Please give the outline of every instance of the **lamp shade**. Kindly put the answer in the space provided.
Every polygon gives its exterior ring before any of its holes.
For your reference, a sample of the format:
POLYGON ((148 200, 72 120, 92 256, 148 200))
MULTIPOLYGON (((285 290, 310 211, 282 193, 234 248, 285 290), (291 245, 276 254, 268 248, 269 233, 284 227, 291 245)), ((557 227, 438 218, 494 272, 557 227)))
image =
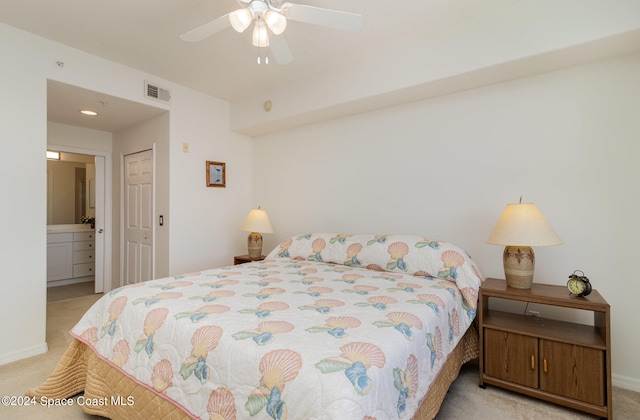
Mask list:
POLYGON ((544 217, 534 204, 530 203, 521 203, 519 204, 508 204, 502 214, 486 242, 489 244, 499 245, 524 246, 551 246, 564 244, 552 227, 547 222, 544 217))
POLYGON ((268 27, 275 35, 279 35, 283 33, 287 25, 287 21, 285 17, 281 14, 277 12, 271 10, 267 10, 264 14, 264 19, 268 27))
POLYGON ((229 14, 229 18, 231 26, 238 32, 242 32, 248 28, 253 19, 253 12, 248 8, 244 8, 233 11, 229 14))
POLYGON ((252 39, 252 45, 258 47, 265 48, 269 46, 269 39, 268 35, 267 28, 262 20, 257 20, 253 30, 252 39))
POLYGON ((239 228, 240 230, 249 232, 268 233, 274 233, 274 231, 268 217, 267 213, 259 207, 256 209, 252 209, 239 228))

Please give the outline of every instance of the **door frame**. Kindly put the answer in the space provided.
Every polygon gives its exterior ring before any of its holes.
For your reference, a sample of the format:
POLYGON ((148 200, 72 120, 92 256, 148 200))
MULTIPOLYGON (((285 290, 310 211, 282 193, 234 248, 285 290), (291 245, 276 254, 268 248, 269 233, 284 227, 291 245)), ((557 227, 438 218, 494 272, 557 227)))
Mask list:
MULTIPOLYGON (((103 186, 96 185, 96 194, 101 194, 104 198, 104 206, 102 210, 103 216, 103 223, 96 226, 96 231, 102 227, 104 240, 103 249, 103 259, 102 284, 95 283, 95 293, 108 293, 112 288, 112 217, 112 153, 106 151, 73 147, 47 143, 47 148, 54 149, 63 152, 104 157, 104 181, 103 186)), ((96 214, 100 210, 96 208, 96 214)), ((95 169, 98 170, 98 164, 95 169)))
POLYGON ((153 182, 152 191, 153 196, 152 209, 152 275, 152 279, 156 279, 156 187, 156 161, 157 147, 155 142, 149 147, 142 147, 125 151, 121 153, 119 158, 120 176, 120 221, 119 226, 120 236, 120 287, 124 286, 125 272, 125 225, 124 227, 125 200, 124 196, 125 192, 125 168, 124 161, 126 156, 151 150, 152 154, 152 184, 153 182))

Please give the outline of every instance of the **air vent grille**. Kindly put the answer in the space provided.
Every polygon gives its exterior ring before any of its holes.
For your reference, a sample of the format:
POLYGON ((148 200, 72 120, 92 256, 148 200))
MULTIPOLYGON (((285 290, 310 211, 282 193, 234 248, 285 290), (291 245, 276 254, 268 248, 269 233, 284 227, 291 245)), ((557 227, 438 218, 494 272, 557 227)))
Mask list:
POLYGON ((149 82, 145 80, 145 96, 152 99, 169 104, 171 101, 171 93, 169 89, 163 88, 154 83, 149 82))

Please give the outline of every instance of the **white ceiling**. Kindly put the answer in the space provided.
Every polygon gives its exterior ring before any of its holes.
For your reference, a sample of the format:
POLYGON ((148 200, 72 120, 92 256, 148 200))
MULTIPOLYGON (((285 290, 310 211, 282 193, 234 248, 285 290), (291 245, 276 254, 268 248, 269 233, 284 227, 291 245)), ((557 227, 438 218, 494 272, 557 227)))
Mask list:
POLYGON ((111 132, 116 132, 156 116, 167 111, 163 109, 150 106, 120 98, 54 81, 48 80, 47 85, 47 120, 53 122, 111 132), (91 110, 97 112, 99 116, 88 116, 81 114, 79 110, 91 110))
MULTIPOLYGON (((470 37, 506 47, 513 55, 502 59, 507 67, 481 73, 470 82, 456 79, 456 89, 506 80, 626 53, 640 49, 640 22, 636 0, 618 0, 605 4, 598 0, 546 1, 539 8, 536 0, 292 0, 302 4, 362 14, 363 26, 359 32, 353 33, 291 21, 283 35, 294 57, 294 62, 286 65, 256 63, 258 50, 250 44, 251 31, 240 34, 228 28, 198 43, 183 42, 179 35, 243 6, 234 0, 0 0, 0 22, 230 102, 232 110, 252 106, 263 93, 298 89, 302 86, 311 86, 326 75, 355 77, 368 71, 370 60, 386 62, 394 57, 406 57, 396 65, 412 66, 405 60, 422 52, 429 55, 426 60, 408 60, 419 65, 463 62, 455 59, 480 57, 487 50, 477 51, 470 46, 454 50, 425 47, 436 45, 438 40, 470 37), (496 23, 492 28, 475 25, 480 21, 496 23), (519 39, 514 44, 525 49, 510 49, 512 39, 519 39), (477 37, 469 28, 479 31, 477 37), (591 42, 602 38, 602 43, 591 42)), ((48 119, 52 121, 113 132, 166 111, 149 106, 51 81, 48 85, 48 119), (99 108, 100 118, 81 118, 78 110, 87 107, 99 108)), ((410 91, 377 91, 378 96, 395 93, 407 100, 423 98, 426 94, 412 85, 410 91)), ((263 128, 259 119, 239 126, 247 134, 263 128)), ((437 93, 447 91, 441 85, 434 89, 423 79, 422 84, 437 93)), ((350 113, 369 109, 353 105, 350 113)), ((395 87, 387 84, 382 88, 400 89, 403 85, 396 83, 395 87)), ((387 73, 373 73, 378 77, 386 77, 387 73)), ((415 72, 422 74, 422 67, 415 67, 415 72)), ((288 122, 286 113, 280 120, 288 122)))
MULTIPOLYGON (((242 99, 261 89, 281 84, 291 79, 305 76, 368 49, 388 48, 390 39, 396 40, 413 32, 436 28, 440 25, 456 23, 514 2, 515 0, 299 0, 303 4, 357 13, 363 15, 363 29, 355 34, 297 22, 290 22, 284 34, 295 60, 286 66, 256 64, 257 48, 251 46, 251 30, 240 34, 229 28, 199 43, 190 43, 180 40, 179 35, 240 7, 237 0, 1 0, 0 5, 0 21, 21 29, 130 67, 144 71, 226 100, 242 99)), ((394 42, 391 47, 397 48, 398 44, 394 42)))
MULTIPOLYGON (((0 4, 0 21, 9 25, 118 63, 149 73, 225 100, 240 100, 263 90, 337 66, 347 58, 402 46, 402 38, 433 35, 440 29, 511 4, 518 0, 300 0, 302 4, 362 14, 364 27, 357 34, 291 21, 284 34, 295 60, 286 66, 274 64, 256 64, 257 49, 251 45, 250 31, 240 34, 229 28, 198 43, 183 42, 179 35, 240 7, 236 0, 2 0, 0 4)), ((119 119, 123 114, 142 119, 154 113, 154 108, 123 102, 119 99, 64 85, 49 83, 49 100, 50 120, 115 132, 128 122, 119 119), (78 119, 77 111, 85 102, 102 102, 127 109, 114 120, 117 126, 110 126, 108 121, 96 127, 96 120, 78 119), (138 109, 142 114, 136 117, 138 109)))

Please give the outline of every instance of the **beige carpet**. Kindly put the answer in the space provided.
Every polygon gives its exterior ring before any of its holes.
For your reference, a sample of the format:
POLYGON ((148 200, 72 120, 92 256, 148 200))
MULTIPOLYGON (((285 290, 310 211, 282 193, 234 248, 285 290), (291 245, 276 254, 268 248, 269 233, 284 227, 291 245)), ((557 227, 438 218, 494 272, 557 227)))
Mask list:
POLYGON ((95 284, 92 280, 91 282, 86 282, 47 288, 47 303, 51 303, 63 301, 91 295, 94 295, 95 284))
MULTIPOLYGON (((471 419, 478 420, 493 420, 508 419, 513 420, 564 419, 596 419, 596 417, 490 386, 485 389, 478 388, 478 366, 473 362, 464 366, 458 378, 451 387, 436 419, 441 420, 471 419)), ((47 310, 47 339, 49 353, 1 366, 0 367, 0 396, 22 396, 27 389, 38 385, 48 377, 71 340, 68 332, 84 313, 101 295, 94 295, 50 304, 47 310)), ((0 419, 62 419, 66 420, 87 419, 100 419, 100 417, 86 415, 75 401, 72 407, 23 406, 0 406, 0 419)), ((640 394, 614 387, 614 419, 619 420, 627 420, 640 419, 640 394)))
MULTIPOLYGON (((77 322, 85 311, 103 295, 91 295, 85 297, 47 304, 47 328, 46 337, 49 351, 45 354, 0 366, 0 396, 23 396, 27 389, 40 385, 47 378, 54 368, 72 339, 68 332, 77 322)), ((0 419, 62 419, 66 420, 85 419, 100 419, 100 417, 86 415, 74 400, 74 405, 69 407, 48 407, 37 404, 33 406, 0 406, 0 419)))

